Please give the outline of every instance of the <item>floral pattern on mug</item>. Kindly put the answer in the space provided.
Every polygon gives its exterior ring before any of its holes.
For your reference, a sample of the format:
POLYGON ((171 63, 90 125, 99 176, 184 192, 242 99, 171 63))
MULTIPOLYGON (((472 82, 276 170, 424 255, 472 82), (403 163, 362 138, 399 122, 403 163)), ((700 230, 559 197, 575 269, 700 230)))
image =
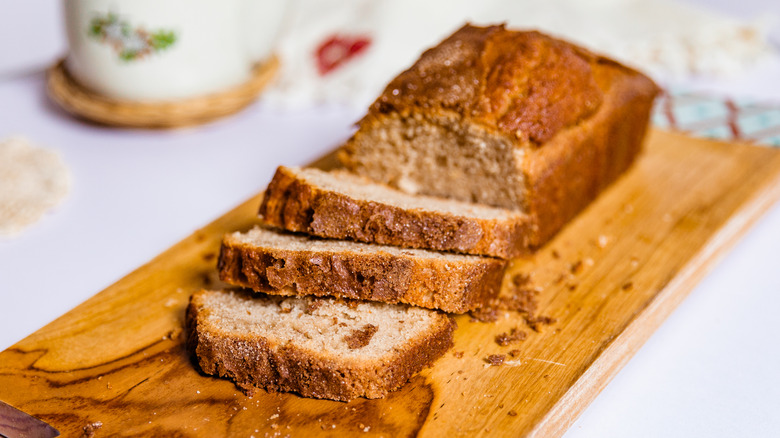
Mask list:
POLYGON ((141 27, 133 28, 129 22, 120 19, 116 14, 109 13, 103 17, 96 17, 91 20, 88 33, 91 37, 96 38, 111 45, 117 52, 120 59, 127 61, 139 59, 145 56, 168 48, 175 44, 178 38, 175 32, 164 30, 149 32, 141 27))

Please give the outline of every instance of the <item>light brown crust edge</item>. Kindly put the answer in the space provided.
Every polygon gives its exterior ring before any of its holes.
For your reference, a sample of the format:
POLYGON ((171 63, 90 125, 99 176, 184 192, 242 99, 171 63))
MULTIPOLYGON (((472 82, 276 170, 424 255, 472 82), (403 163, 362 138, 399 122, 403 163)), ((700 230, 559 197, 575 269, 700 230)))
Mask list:
POLYGON ((609 60, 600 59, 597 73, 610 79, 611 86, 599 111, 579 125, 560 133, 542 147, 529 150, 522 169, 526 183, 527 193, 525 208, 537 230, 531 247, 539 248, 548 241, 602 192, 628 169, 640 154, 654 99, 659 90, 650 79, 609 60))
POLYGON ((333 191, 323 190, 298 177, 291 169, 280 165, 267 189, 258 213, 266 224, 292 231, 301 232, 328 238, 357 240, 362 242, 491 256, 507 259, 527 253, 536 233, 524 216, 518 215, 516 220, 500 220, 478 219, 420 210, 411 210, 371 201, 358 200, 333 191))
POLYGON ((279 391, 292 392, 308 397, 347 401, 358 397, 381 398, 391 391, 398 389, 413 375, 432 363, 452 347, 455 322, 442 313, 438 324, 425 336, 411 340, 389 361, 384 359, 368 360, 363 363, 352 363, 328 357, 323 353, 306 351, 293 345, 275 345, 269 339, 242 337, 209 331, 201 318, 202 312, 208 312, 201 299, 201 291, 191 296, 186 319, 188 335, 187 344, 189 350, 204 373, 229 378, 249 396, 261 387, 271 392, 279 391))
POLYGON ((453 313, 462 313, 487 305, 499 293, 506 261, 489 258, 460 263, 451 263, 441 260, 422 260, 411 257, 401 257, 381 252, 367 254, 315 251, 297 251, 253 246, 236 240, 229 234, 223 238, 218 264, 220 279, 231 284, 271 294, 286 295, 292 293, 300 295, 330 296, 393 303, 403 303, 453 313))

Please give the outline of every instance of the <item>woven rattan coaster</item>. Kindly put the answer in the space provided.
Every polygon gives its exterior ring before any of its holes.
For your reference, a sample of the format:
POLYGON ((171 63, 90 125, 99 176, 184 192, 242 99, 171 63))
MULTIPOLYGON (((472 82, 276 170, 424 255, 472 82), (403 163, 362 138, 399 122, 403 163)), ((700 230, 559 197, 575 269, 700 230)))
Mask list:
POLYGON ((112 126, 162 129, 198 125, 236 112, 253 102, 274 76, 279 68, 279 63, 277 57, 273 57, 255 67, 249 81, 225 91, 200 97, 185 99, 173 102, 142 103, 110 98, 100 95, 81 86, 68 73, 62 60, 47 71, 47 92, 52 99, 68 112, 88 120, 112 126))

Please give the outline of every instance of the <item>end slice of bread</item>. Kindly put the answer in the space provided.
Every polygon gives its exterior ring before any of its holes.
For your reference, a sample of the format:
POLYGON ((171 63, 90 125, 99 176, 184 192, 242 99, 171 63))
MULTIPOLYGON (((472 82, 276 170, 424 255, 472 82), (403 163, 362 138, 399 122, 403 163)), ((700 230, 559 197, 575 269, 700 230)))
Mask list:
POLYGON ((267 224, 293 231, 303 232, 321 237, 358 240, 362 242, 509 258, 528 252, 535 233, 524 214, 515 211, 435 197, 411 195, 345 171, 326 172, 318 169, 280 166, 266 191, 259 213, 267 224))
POLYGON ((257 227, 245 233, 238 232, 224 235, 218 265, 221 280, 232 284, 271 294, 285 294, 327 296, 406 304, 456 313, 463 313, 478 307, 485 307, 499 293, 506 261, 500 259, 416 249, 411 249, 341 240, 327 240, 261 227, 257 227))
POLYGON ((249 395, 261 387, 271 391, 290 391, 309 397, 347 401, 356 397, 379 398, 403 385, 411 376, 443 355, 452 345, 454 322, 444 313, 410 306, 305 297, 307 298, 254 295, 247 291, 199 291, 191 297, 187 313, 188 345, 205 373, 230 378, 249 395))

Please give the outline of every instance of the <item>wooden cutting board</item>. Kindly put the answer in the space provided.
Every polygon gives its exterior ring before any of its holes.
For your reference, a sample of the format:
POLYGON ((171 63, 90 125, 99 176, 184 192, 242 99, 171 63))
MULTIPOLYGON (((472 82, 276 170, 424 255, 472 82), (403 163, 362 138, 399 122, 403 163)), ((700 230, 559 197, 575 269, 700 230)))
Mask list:
MULTIPOLYGON (((715 263, 771 204, 780 198, 780 150, 691 139, 674 133, 652 132, 647 149, 638 164, 533 258, 513 261, 505 280, 506 288, 513 278, 528 277, 530 286, 539 288, 538 313, 556 318, 557 322, 536 332, 528 328, 519 314, 502 314, 496 323, 471 322, 468 316, 458 316, 454 352, 416 376, 406 386, 382 400, 357 400, 347 403, 307 399, 289 394, 259 393, 248 399, 231 382, 199 374, 183 348, 182 323, 189 294, 200 288, 217 286, 215 263, 221 235, 228 231, 248 228, 254 223, 259 195, 189 237, 102 292, 0 354, 0 399, 48 422, 68 437, 94 431, 94 436, 310 436, 314 434, 344 435, 421 436, 557 436, 563 432, 715 263), (529 333, 526 340, 504 348, 493 339, 514 326, 529 333), (490 354, 505 354, 514 348, 519 351, 502 366, 489 366, 483 359, 490 354)), ((317 164, 328 167, 329 157, 317 164)))

